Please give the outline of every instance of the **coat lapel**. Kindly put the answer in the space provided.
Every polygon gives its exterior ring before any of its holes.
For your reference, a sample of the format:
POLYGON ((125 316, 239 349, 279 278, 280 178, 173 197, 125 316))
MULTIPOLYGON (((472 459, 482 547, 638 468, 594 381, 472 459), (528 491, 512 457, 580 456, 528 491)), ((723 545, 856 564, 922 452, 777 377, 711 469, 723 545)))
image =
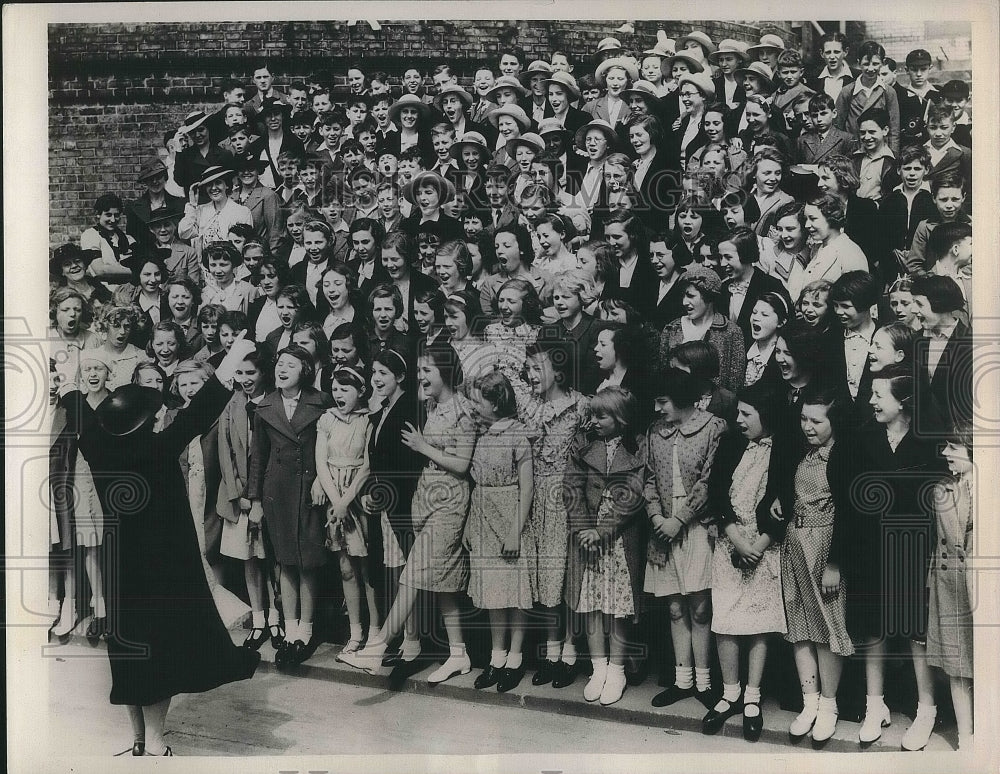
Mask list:
POLYGON ((290 427, 297 437, 310 423, 314 422, 327 410, 322 394, 315 390, 304 389, 291 420, 290 427))
MULTIPOLYGON (((264 397, 258 405, 256 416, 257 420, 265 422, 290 439, 297 441, 297 435, 285 414, 284 406, 279 390, 264 397)), ((297 407, 296 414, 299 412, 297 407)))

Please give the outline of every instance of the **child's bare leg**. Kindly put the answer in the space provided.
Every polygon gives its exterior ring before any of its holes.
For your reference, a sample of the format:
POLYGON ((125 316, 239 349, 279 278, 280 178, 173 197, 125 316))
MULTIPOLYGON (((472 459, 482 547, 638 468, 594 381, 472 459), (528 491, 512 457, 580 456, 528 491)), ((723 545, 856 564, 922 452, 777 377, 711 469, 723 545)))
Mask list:
MULTIPOLYGON (((767 639, 766 635, 753 635, 750 639, 750 647, 748 657, 748 668, 747 687, 760 688, 767 655, 767 639)), ((735 682, 735 679, 731 681, 727 679, 726 682, 735 682)))
POLYGON ((918 702, 929 707, 935 706, 933 675, 926 656, 926 645, 911 641, 911 651, 918 694, 918 702))
POLYGON ((688 613, 687 599, 681 595, 671 595, 668 599, 668 606, 670 621, 670 630, 675 656, 675 666, 681 668, 693 668, 694 663, 692 648, 692 628, 688 613))
MULTIPOLYGON (((264 580, 260 565, 260 560, 252 557, 244 561, 244 573, 251 609, 254 612, 262 612, 264 609, 265 597, 266 592, 264 580)), ((271 623, 277 623, 277 620, 271 623)))
POLYGON ((832 652, 828 644, 816 644, 820 679, 820 692, 823 697, 835 699, 839 685, 843 664, 843 658, 839 655, 832 652))
POLYGON ((604 615, 604 624, 608 632, 610 648, 610 663, 617 666, 624 666, 628 647, 627 634, 628 623, 626 619, 622 617, 616 617, 612 615, 604 615))
POLYGON ((355 574, 355 567, 351 558, 344 549, 335 553, 337 554, 344 596, 348 613, 351 631, 351 640, 357 639, 360 644, 362 637, 361 606, 361 592, 358 578, 355 574))
POLYGON ((524 638, 525 634, 526 618, 524 611, 519 608, 511 608, 509 612, 510 644, 510 653, 520 655, 522 652, 524 638))
POLYGON ((724 634, 717 634, 717 647, 723 682, 730 685, 739 682, 739 660, 740 652, 738 636, 724 634))
POLYGON ((951 694, 956 718, 957 730, 960 738, 973 735, 973 681, 967 678, 951 677, 949 681, 951 694))
POLYGON ((705 590, 692 593, 687 597, 690 613, 691 648, 696 668, 707 669, 710 665, 711 631, 711 590, 705 590))

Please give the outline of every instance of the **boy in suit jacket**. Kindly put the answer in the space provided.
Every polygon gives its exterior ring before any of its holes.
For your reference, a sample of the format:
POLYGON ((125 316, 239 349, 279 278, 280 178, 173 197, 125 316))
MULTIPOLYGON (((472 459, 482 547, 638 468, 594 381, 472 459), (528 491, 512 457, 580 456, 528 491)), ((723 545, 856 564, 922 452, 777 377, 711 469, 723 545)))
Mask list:
POLYGON ((965 181, 966 197, 963 209, 969 214, 971 210, 972 150, 956 143, 953 137, 955 126, 952 109, 943 105, 932 105, 928 111, 927 128, 930 139, 924 146, 929 154, 931 163, 928 179, 931 184, 938 180, 957 175, 965 181))
POLYGON ((800 135, 796 142, 796 160, 803 164, 818 164, 832 155, 850 156, 854 151, 857 144, 853 136, 833 125, 838 115, 832 99, 825 93, 810 97, 809 110, 812 128, 800 135))
POLYGON ((882 46, 872 41, 867 41, 859 48, 858 59, 861 69, 861 74, 859 78, 842 89, 836 101, 837 116, 836 121, 837 127, 853 135, 857 134, 861 116, 871 109, 877 107, 885 108, 890 118, 889 146, 895 155, 899 152, 900 117, 899 106, 895 90, 884 85, 879 74, 886 55, 882 46))

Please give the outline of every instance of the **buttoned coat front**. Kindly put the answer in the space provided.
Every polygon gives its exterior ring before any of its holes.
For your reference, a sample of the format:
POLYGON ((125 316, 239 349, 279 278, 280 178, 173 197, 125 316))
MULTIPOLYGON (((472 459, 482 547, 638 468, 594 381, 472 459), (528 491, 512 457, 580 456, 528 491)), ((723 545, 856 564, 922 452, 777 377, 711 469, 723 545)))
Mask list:
POLYGON ((327 558, 324 508, 312 505, 310 489, 316 477, 315 451, 317 419, 332 405, 332 399, 313 388, 304 387, 291 420, 287 420, 280 391, 271 392, 260 401, 256 414, 247 491, 249 499, 261 501, 276 560, 279 564, 309 569, 323 565, 327 558))

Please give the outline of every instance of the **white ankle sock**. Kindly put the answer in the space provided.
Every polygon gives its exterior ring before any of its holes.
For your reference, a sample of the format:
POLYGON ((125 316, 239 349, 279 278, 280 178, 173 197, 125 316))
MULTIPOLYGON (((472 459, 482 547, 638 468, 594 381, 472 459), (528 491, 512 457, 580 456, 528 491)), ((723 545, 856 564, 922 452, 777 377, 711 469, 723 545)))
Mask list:
POLYGON ((570 666, 576 665, 577 657, 577 652, 575 646, 572 642, 567 642, 563 644, 561 658, 562 662, 570 666))
POLYGON ((507 662, 508 655, 506 650, 492 650, 491 653, 490 666, 497 668, 503 668, 507 662))
POLYGON ((106 609, 104 597, 96 597, 94 600, 94 617, 99 618, 106 618, 106 609))
POLYGON ((449 658, 462 658, 466 657, 466 649, 464 644, 459 645, 450 645, 449 648, 450 654, 449 658))
POLYGON ((505 667, 512 669, 519 669, 522 663, 522 655, 520 652, 512 653, 507 654, 505 667))
POLYGON ((710 690, 711 686, 710 669, 706 668, 694 668, 696 688, 700 692, 710 690))
POLYGON ((918 701, 917 710, 917 714, 927 714, 932 717, 936 717, 936 711, 937 709, 935 704, 923 704, 918 701))
POLYGON ((866 695, 866 711, 879 710, 886 706, 884 700, 884 695, 866 695))
POLYGON ((561 644, 559 641, 546 641, 546 659, 554 662, 559 660, 560 656, 561 644))
POLYGON ((836 697, 824 697, 821 695, 819 699, 818 710, 819 712, 825 711, 837 714, 838 712, 836 697))
POLYGON ((624 664, 617 664, 609 663, 607 668, 608 672, 607 673, 609 677, 615 675, 619 677, 624 676, 624 664))
POLYGON ((252 613, 252 627, 256 629, 260 629, 264 628, 265 624, 264 612, 261 609, 260 611, 254 610, 252 613))
POLYGON ((694 686, 694 667, 689 667, 677 666, 675 669, 675 684, 678 689, 688 689, 694 686))
POLYGON ((310 620, 309 622, 300 622, 298 628, 298 635, 296 639, 301 641, 306 644, 310 642, 313 632, 313 624, 310 620))
MULTIPOLYGON (((401 650, 403 660, 411 661, 419 655, 420 651, 420 643, 419 639, 408 639, 404 637, 401 650)), ((381 635, 379 634, 374 641, 372 640, 369 641, 369 647, 374 642, 376 643, 381 642, 381 635)))
POLYGON ((739 682, 732 684, 723 683, 723 699, 730 703, 734 703, 739 699, 741 691, 741 686, 739 682))
POLYGON ((363 631, 361 623, 356 624, 352 623, 350 625, 350 639, 359 641, 363 639, 363 631))
POLYGON ((761 692, 759 686, 757 687, 747 686, 744 690, 744 704, 759 704, 761 700, 761 692))
POLYGON ((280 623, 280 616, 276 608, 269 608, 267 615, 267 619, 269 626, 278 626, 280 623))

